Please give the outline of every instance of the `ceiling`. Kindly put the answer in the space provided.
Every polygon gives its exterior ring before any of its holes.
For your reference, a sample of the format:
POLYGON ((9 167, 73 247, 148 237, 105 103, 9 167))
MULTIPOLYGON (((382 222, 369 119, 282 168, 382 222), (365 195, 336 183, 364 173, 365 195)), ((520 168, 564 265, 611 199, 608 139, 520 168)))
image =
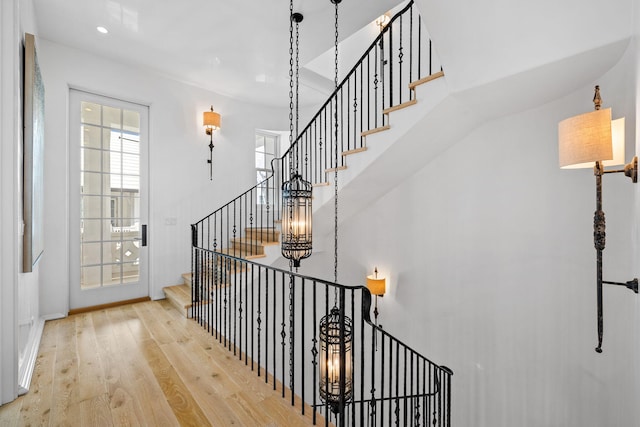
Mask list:
MULTIPOLYGON (((285 0, 180 0, 33 0, 39 37, 130 65, 149 69, 167 77, 247 102, 281 107, 288 105, 289 75, 289 3, 285 0), (96 29, 99 25, 107 28, 109 32, 101 35, 96 29)), ((333 46, 334 30, 334 6, 330 0, 294 0, 294 11, 305 15, 300 27, 300 63, 302 67, 316 59, 333 46)), ((339 4, 340 40, 344 39, 360 30, 380 15, 396 6, 401 0, 345 0, 339 4)), ((301 104, 311 104, 325 100, 333 79, 327 79, 311 69, 301 69, 301 104)), ((356 60, 340 56, 341 61, 350 63, 356 60)), ((372 39, 364 43, 361 54, 372 39)))

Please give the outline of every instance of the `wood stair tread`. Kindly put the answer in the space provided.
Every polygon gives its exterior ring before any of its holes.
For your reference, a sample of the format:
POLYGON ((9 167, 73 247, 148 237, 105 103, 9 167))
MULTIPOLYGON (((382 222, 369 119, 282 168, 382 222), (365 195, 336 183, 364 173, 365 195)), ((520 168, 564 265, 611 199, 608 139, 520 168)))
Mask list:
POLYGON ((219 251, 219 252, 223 254, 233 256, 239 258, 243 258, 249 260, 249 259, 262 258, 266 257, 265 253, 259 254, 255 254, 248 251, 237 248, 225 248, 219 251))
POLYGON ((187 318, 189 310, 192 306, 191 287, 185 284, 171 286, 165 287, 164 286, 163 290, 166 299, 182 314, 187 318))
POLYGON ((366 151, 367 149, 367 147, 360 147, 355 149, 344 151, 340 154, 343 156, 346 156, 355 154, 366 151))
POLYGON ((400 110, 416 104, 417 103, 417 99, 413 98, 415 99, 410 100, 394 106, 389 107, 383 110, 383 114, 389 114, 392 112, 400 110))
POLYGON ((325 173, 328 173, 337 171, 346 170, 347 168, 347 166, 345 165, 343 166, 339 166, 336 168, 331 168, 325 169, 325 173))
POLYGON ((273 227, 246 227, 245 230, 245 237, 251 240, 260 241, 264 243, 279 242, 280 238, 280 231, 273 227))
POLYGON ((328 182, 322 182, 313 184, 312 183, 312 187, 319 187, 328 186, 331 184, 328 182))
POLYGON ((232 243, 236 243, 243 244, 253 246, 267 246, 279 244, 279 240, 274 241, 268 240, 264 241, 266 240, 253 239, 245 237, 237 237, 230 240, 232 243))
POLYGON ((363 137, 380 132, 385 131, 390 129, 390 125, 387 124, 376 128, 365 131, 362 132, 361 135, 363 137))
POLYGON ((429 82, 438 78, 440 78, 444 76, 444 71, 440 71, 427 76, 413 82, 409 83, 409 89, 414 89, 418 86, 429 82))

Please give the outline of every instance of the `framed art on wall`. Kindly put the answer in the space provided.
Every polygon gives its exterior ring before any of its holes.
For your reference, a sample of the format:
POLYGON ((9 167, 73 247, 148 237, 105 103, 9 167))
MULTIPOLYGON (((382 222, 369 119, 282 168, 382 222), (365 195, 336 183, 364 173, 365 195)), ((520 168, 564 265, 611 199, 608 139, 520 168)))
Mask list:
POLYGON ((23 272, 31 272, 43 253, 44 249, 43 226, 44 214, 43 210, 44 196, 44 89, 36 53, 35 38, 32 34, 25 33, 24 59, 23 122, 24 127, 23 134, 23 216, 24 224, 23 247, 23 272))

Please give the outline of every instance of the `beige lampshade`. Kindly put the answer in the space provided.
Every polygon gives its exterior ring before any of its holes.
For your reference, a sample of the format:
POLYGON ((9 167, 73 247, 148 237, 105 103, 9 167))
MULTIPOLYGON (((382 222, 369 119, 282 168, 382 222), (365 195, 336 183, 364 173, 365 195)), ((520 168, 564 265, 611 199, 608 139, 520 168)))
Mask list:
POLYGON ((559 122, 559 162, 561 168, 575 168, 592 167, 595 161, 602 161, 613 160, 612 135, 611 109, 602 109, 572 117, 559 122))
POLYGON ((368 288, 372 295, 376 295, 381 296, 385 294, 386 290, 386 279, 377 277, 377 275, 373 275, 367 276, 366 283, 367 288, 368 288))
POLYGON ((203 114, 203 126, 209 127, 215 129, 213 130, 220 128, 220 114, 216 112, 213 111, 213 108, 211 108, 211 111, 205 111, 203 114))

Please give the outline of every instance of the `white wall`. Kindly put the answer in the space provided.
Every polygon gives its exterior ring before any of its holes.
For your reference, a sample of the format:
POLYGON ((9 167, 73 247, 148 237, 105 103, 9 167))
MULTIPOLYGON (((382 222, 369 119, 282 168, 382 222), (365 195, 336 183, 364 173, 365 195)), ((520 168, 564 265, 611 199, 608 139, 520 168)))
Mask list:
POLYGON ((163 298, 162 287, 180 283, 182 273, 190 271, 190 225, 254 185, 255 175, 253 165, 255 129, 288 129, 288 116, 285 111, 240 103, 226 97, 160 77, 144 69, 126 66, 45 40, 40 40, 40 62, 47 95, 46 118, 45 181, 47 185, 45 203, 46 213, 45 236, 50 249, 42 264, 41 312, 50 315, 65 315, 69 307, 69 192, 67 167, 69 159, 68 136, 68 94, 71 87, 150 106, 150 203, 149 244, 151 272, 151 298, 163 298), (201 124, 202 113, 211 106, 221 114, 221 130, 214 133, 214 181, 209 181, 209 169, 206 161, 209 157, 208 139, 201 124))
POLYGON ((17 147, 19 139, 19 132, 15 124, 19 111, 19 94, 16 90, 19 86, 19 15, 18 0, 0 2, 0 133, 1 137, 0 152, 0 227, 2 234, 0 243, 0 404, 11 401, 17 396, 18 382, 17 329, 17 314, 14 308, 17 302, 16 287, 17 282, 18 260, 16 255, 17 247, 17 193, 13 190, 17 180, 17 147))
MULTIPOLYGON (((445 2, 433 0, 418 0, 417 4, 423 15, 436 49, 449 78, 454 92, 481 85, 510 76, 628 38, 633 32, 633 9, 636 2, 632 0, 611 0, 605 3, 595 0, 567 0, 560 2, 549 0, 531 1, 517 0, 513 1, 493 0, 478 2, 471 0, 456 0, 445 2)), ((542 88, 522 86, 521 91, 548 90, 548 85, 542 88)), ((589 73, 591 64, 586 64, 583 73, 589 73)), ((578 89, 569 81, 565 86, 578 89)))
MULTIPOLYGON (((593 245, 594 178, 591 170, 559 170, 557 154, 557 123, 564 118, 592 110, 593 84, 600 84, 605 105, 613 108, 614 118, 627 116, 628 159, 636 142, 635 51, 630 49, 619 64, 598 80, 562 98, 530 110, 487 121, 367 209, 340 224, 340 283, 361 284, 375 266, 388 277, 388 293, 379 301, 380 323, 390 332, 436 362, 453 369, 453 425, 481 427, 544 426, 583 427, 640 425, 638 410, 638 297, 625 288, 604 286, 604 354, 596 354, 595 252, 593 245)), ((637 253, 630 250, 634 245, 630 232, 638 224, 638 211, 632 195, 639 190, 620 174, 604 177, 604 208, 607 215, 607 246, 604 256, 604 280, 625 281, 638 275, 637 253)), ((309 271, 317 270, 313 256, 304 263, 309 271)))
POLYGON ((39 265, 35 265, 33 273, 22 274, 22 236, 20 232, 22 220, 22 115, 21 81, 22 53, 25 32, 37 34, 32 0, 14 0, 2 2, 0 9, 2 62, 0 62, 2 150, 0 155, 1 185, 2 244, 0 259, 0 310, 2 314, 0 318, 0 404, 13 400, 18 393, 18 363, 24 355, 30 333, 35 321, 39 315, 38 289, 39 285, 39 265))
MULTIPOLYGON (((40 279, 39 275, 40 267, 40 262, 38 262, 30 273, 20 273, 18 276, 18 303, 17 307, 18 315, 18 344, 20 359, 24 357, 25 348, 28 344, 29 335, 31 330, 39 316, 39 287, 40 279)), ((20 0, 21 29, 20 35, 24 43, 24 33, 38 34, 33 6, 33 0, 20 0)), ((22 235, 20 235, 18 252, 20 255, 19 271, 22 271, 22 235)), ((22 177, 22 144, 18 144, 19 157, 20 177, 22 177)), ((22 195, 22 181, 19 181, 17 187, 19 190, 19 196, 21 201, 22 195)), ((22 209, 19 209, 19 222, 23 221, 22 209)), ((20 100, 20 111, 22 111, 22 100, 20 100)), ((36 50, 40 48, 36 41, 36 50)))

